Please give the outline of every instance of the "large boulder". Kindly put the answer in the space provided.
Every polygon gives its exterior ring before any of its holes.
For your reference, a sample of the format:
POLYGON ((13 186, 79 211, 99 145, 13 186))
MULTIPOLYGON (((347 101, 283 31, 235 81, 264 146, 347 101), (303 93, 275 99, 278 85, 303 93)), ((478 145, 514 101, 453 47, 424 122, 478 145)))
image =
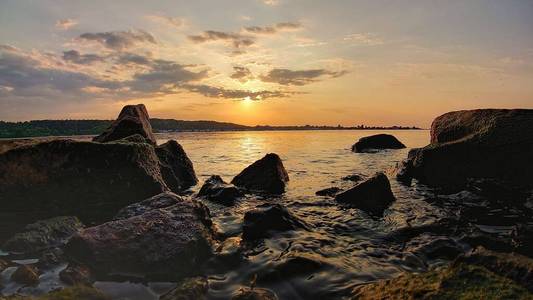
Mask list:
POLYGON ((219 175, 213 175, 208 178, 202 186, 198 194, 199 197, 204 197, 209 200, 215 202, 225 205, 232 205, 240 198, 244 196, 244 195, 238 188, 231 184, 227 184, 219 175))
POLYGON ((31 252, 35 252, 64 244, 72 235, 83 228, 83 224, 75 217, 57 217, 49 219, 43 220, 27 225, 24 230, 16 234, 4 243, 2 249, 12 252, 22 253, 31 252))
POLYGON ((391 190, 389 181, 386 175, 382 173, 377 173, 377 174, 352 188, 336 195, 334 200, 355 207, 372 214, 382 216, 383 212, 391 203, 395 201, 395 198, 391 190))
POLYGON ((411 152, 403 168, 403 176, 408 175, 430 185, 440 187, 452 191, 462 189, 470 178, 491 178, 510 182, 515 185, 532 186, 533 166, 533 110, 519 109, 510 110, 502 109, 481 109, 475 110, 450 112, 436 118, 433 122, 431 128, 431 142, 428 146, 411 152))
POLYGON ((149 210, 141 214, 109 222, 93 227, 88 228, 73 236, 66 246, 66 254, 75 260, 91 267, 96 274, 107 274, 112 273, 131 274, 157 280, 173 280, 184 276, 195 275, 204 261, 212 254, 211 246, 214 236, 212 225, 208 209, 202 203, 192 200, 187 200, 168 207, 149 210))
POLYGON ((273 152, 266 155, 266 156, 247 167, 241 173, 234 177, 231 183, 237 186, 242 187, 251 191, 263 192, 273 194, 282 194, 285 190, 285 184, 289 181, 289 177, 279 156, 273 152))
POLYGON ((136 134, 143 136, 147 141, 154 145, 156 144, 156 140, 153 134, 148 113, 144 104, 140 104, 136 105, 130 105, 124 106, 117 119, 101 134, 93 138, 93 141, 103 143, 118 140, 136 134))
POLYGON ((407 147, 402 143, 395 137, 393 135, 385 134, 378 134, 376 135, 364 137, 358 140, 352 147, 352 152, 371 152, 376 150, 385 149, 402 149, 407 147))
POLYGON ((242 238, 249 241, 269 237, 274 232, 279 232, 300 229, 308 230, 308 226, 291 213, 287 208, 279 204, 264 204, 256 207, 256 208, 245 213, 244 217, 242 238))
POLYGON ((160 173, 158 159, 152 146, 145 143, 100 143, 66 140, 56 140, 10 150, 0 155, 0 205, 2 213, 17 215, 17 222, 29 223, 36 220, 35 215, 41 219, 61 215, 78 216, 84 224, 109 220, 121 208, 131 203, 137 202, 167 190, 160 173))
POLYGON ((198 182, 193 165, 191 161, 180 144, 173 140, 169 140, 169 141, 155 148, 155 150, 160 162, 161 171, 163 178, 170 189, 175 192, 179 192, 197 184, 198 182))
POLYGON ((170 207, 180 202, 184 201, 181 197, 171 192, 165 192, 136 203, 131 204, 121 209, 117 214, 114 219, 116 220, 121 219, 126 219, 135 216, 143 214, 151 210, 170 207))

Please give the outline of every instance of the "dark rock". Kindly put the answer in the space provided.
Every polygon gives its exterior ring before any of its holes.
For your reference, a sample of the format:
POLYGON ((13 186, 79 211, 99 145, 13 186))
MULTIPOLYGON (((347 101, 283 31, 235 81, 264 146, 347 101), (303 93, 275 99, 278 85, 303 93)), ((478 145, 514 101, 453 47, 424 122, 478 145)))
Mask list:
POLYGON ((282 282, 289 279, 297 276, 301 276, 306 275, 320 271, 324 266, 322 262, 303 256, 292 256, 285 259, 284 261, 269 269, 267 273, 263 274, 258 277, 258 282, 264 282, 262 283, 273 282, 282 282))
POLYGON ((147 199, 140 202, 131 204, 123 208, 119 211, 115 217, 115 220, 126 219, 134 216, 141 215, 151 210, 169 207, 184 201, 181 197, 171 192, 165 192, 147 199))
POLYGON ((144 104, 140 104, 136 105, 130 105, 124 106, 117 119, 112 123, 110 127, 101 134, 93 138, 93 141, 102 143, 119 140, 135 134, 139 134, 152 144, 155 145, 156 141, 152 131, 149 118, 148 113, 144 104))
POLYGON ((404 250, 404 251, 412 253, 427 260, 442 259, 453 260, 464 253, 464 248, 457 242, 451 238, 429 234, 423 234, 408 242, 404 250))
POLYGON ((354 175, 350 175, 343 177, 342 176, 342 180, 347 181, 353 181, 355 182, 363 180, 363 176, 356 174, 352 174, 354 175))
POLYGON ((213 231, 208 209, 202 203, 192 200, 179 202, 171 207, 150 210, 142 214, 125 219, 112 221, 93 227, 84 230, 72 237, 66 247, 66 253, 78 261, 92 267, 99 273, 128 273, 155 279, 173 279, 183 276, 193 275, 198 272, 198 268, 211 254, 211 246, 213 238, 213 231))
POLYGON ((338 193, 342 191, 343 190, 337 187, 328 187, 330 188, 323 189, 316 192, 314 193, 318 196, 326 196, 333 197, 338 193))
POLYGON ((139 134, 134 134, 118 140, 112 141, 115 143, 147 143, 151 144, 151 141, 147 140, 146 138, 139 134))
POLYGON ((51 267, 59 265, 63 260, 63 254, 64 254, 61 248, 56 247, 45 251, 42 253, 37 264, 40 269, 44 269, 51 268, 51 267))
POLYGON ((252 240, 269 237, 271 232, 280 231, 286 231, 300 229, 300 228, 308 230, 308 226, 291 213, 287 208, 279 204, 265 204, 258 206, 254 209, 245 213, 243 227, 243 233, 242 235, 244 240, 252 240))
POLYGON ((34 252, 64 244, 75 233, 83 228, 83 224, 75 217, 57 217, 49 219, 43 220, 27 225, 22 232, 16 234, 4 243, 3 248, 4 249, 11 252, 23 253, 34 252))
POLYGON ((336 195, 335 200, 341 203, 349 204, 349 205, 360 209, 375 215, 383 215, 383 211, 393 202, 396 200, 391 190, 390 184, 386 175, 382 173, 377 173, 377 174, 363 182, 348 190, 336 195))
POLYGON ((206 299, 206 295, 209 287, 207 279, 204 277, 194 277, 186 279, 171 290, 159 298, 161 300, 201 300, 206 299))
POLYGON ((278 300, 278 298, 275 293, 267 289, 259 288, 241 288, 237 293, 237 294, 232 297, 232 300, 278 300))
MULTIPOLYGON (((98 143, 67 140, 57 140, 29 146, 17 148, 0 155, 0 204, 3 213, 13 213, 30 215, 39 214, 40 219, 61 215, 71 215, 79 217, 84 223, 109 220, 120 208, 158 194, 167 189, 159 170, 158 159, 152 146, 144 143, 132 143, 128 144, 116 143, 98 143)), ((35 220, 30 219, 27 223, 35 220)))
POLYGON ((469 178, 491 178, 511 182, 517 186, 531 187, 533 183, 529 180, 533 177, 533 169, 531 163, 533 159, 533 110, 517 109, 513 110, 499 109, 483 109, 477 110, 450 112, 438 117, 433 121, 431 129, 431 144, 413 153, 408 162, 410 176, 418 179, 422 182, 432 186, 437 186, 453 192, 464 188, 469 178))
POLYGON ((201 188, 198 194, 199 197, 204 197, 209 200, 215 202, 225 205, 233 205, 238 199, 243 197, 244 195, 238 188, 231 184, 227 184, 219 175, 213 175, 207 179, 201 188))
POLYGON ((407 147, 393 136, 388 134, 378 134, 362 138, 352 146, 352 151, 360 153, 361 152, 370 152, 374 150, 385 149, 402 149, 407 147))
POLYGON ((171 190, 175 192, 179 192, 187 189, 192 186, 196 185, 198 182, 192 162, 189 158, 180 144, 173 140, 169 140, 169 141, 155 148, 155 150, 160 162, 161 171, 163 178, 171 190))
POLYGON ((10 262, 0 258, 0 272, 1 274, 4 270, 12 265, 12 263, 10 263, 10 262))
POLYGON ((285 190, 285 184, 289 181, 289 177, 285 169, 281 160, 277 154, 270 153, 246 168, 233 179, 231 183, 239 187, 245 188, 251 191, 263 192, 273 194, 282 194, 285 190))
POLYGON ((59 277, 61 281, 68 285, 90 285, 92 282, 91 276, 91 272, 89 268, 85 266, 77 264, 73 264, 71 263, 64 269, 59 273, 59 277))
POLYGON ((11 276, 11 280, 17 283, 25 285, 37 285, 39 282, 39 276, 36 269, 34 267, 27 265, 20 265, 11 276))

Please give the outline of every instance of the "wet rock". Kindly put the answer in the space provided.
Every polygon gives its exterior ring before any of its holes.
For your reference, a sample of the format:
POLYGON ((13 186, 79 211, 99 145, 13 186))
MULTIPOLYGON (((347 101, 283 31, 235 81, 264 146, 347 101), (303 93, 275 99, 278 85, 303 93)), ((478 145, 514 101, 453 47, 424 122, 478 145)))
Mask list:
POLYGON ((361 175, 357 174, 351 174, 353 175, 349 175, 341 178, 343 179, 341 180, 348 181, 353 181, 355 182, 363 180, 365 178, 361 175))
POLYGON ((417 151, 410 157, 408 162, 410 176, 432 186, 440 187, 453 192, 464 188, 469 178, 491 178, 511 182, 517 186, 532 187, 531 179, 533 175, 533 169, 529 162, 533 161, 533 110, 518 109, 514 110, 498 109, 481 109, 475 110, 450 112, 436 118, 433 122, 431 128, 431 144, 417 151))
POLYGON ((25 297, 20 298, 16 295, 15 298, 7 298, 10 300, 111 300, 111 298, 106 295, 101 291, 93 287, 88 286, 84 285, 78 285, 71 287, 64 288, 57 290, 55 290, 43 295, 29 298, 25 297))
POLYGON ((308 226, 291 213, 287 208, 279 204, 266 204, 258 206, 252 210, 245 213, 243 225, 243 232, 242 236, 244 240, 252 240, 269 237, 271 232, 287 231, 291 230, 302 229, 308 230, 308 226))
POLYGON ((110 127, 101 134, 93 138, 93 141, 102 143, 119 140, 135 134, 139 134, 152 144, 155 145, 156 141, 152 131, 149 118, 148 113, 144 104, 140 104, 136 105, 130 105, 124 106, 117 119, 112 123, 110 127))
POLYGON ((301 276, 306 275, 317 272, 323 268, 323 263, 320 261, 312 259, 308 257, 302 256, 292 256, 287 258, 282 262, 276 265, 272 268, 268 270, 268 272, 259 276, 258 282, 264 282, 283 281, 297 276, 301 276))
POLYGON ((464 248, 457 242, 451 238, 429 234, 423 234, 408 242, 404 250, 404 251, 412 253, 427 260, 442 259, 452 260, 464 253, 464 248))
POLYGON ((386 175, 382 173, 377 173, 377 174, 363 182, 348 190, 336 195, 335 200, 342 203, 355 207, 372 214, 381 216, 386 208, 396 200, 391 190, 390 184, 386 175))
POLYGON ((160 162, 161 171, 163 178, 171 190, 175 192, 179 192, 187 189, 192 186, 196 185, 198 182, 192 162, 189 158, 180 144, 173 140, 170 140, 165 143, 155 148, 155 150, 160 162))
POLYGON ((5 260, 0 258, 0 273, 4 271, 4 270, 12 265, 9 261, 5 260))
POLYGON ((44 251, 39 258, 38 263, 39 268, 41 269, 45 269, 53 267, 58 265, 64 260, 63 255, 64 254, 61 248, 56 247, 48 250, 44 251))
POLYGON ((73 236, 66 247, 66 253, 78 261, 89 266, 98 272, 138 274, 147 278, 171 280, 184 276, 194 275, 205 260, 212 254, 211 245, 214 238, 211 219, 207 208, 199 202, 192 200, 179 202, 169 207, 150 210, 140 215, 108 222, 97 226, 88 228, 73 236))
POLYGON ((39 282, 39 276, 36 269, 34 267, 27 265, 20 265, 11 276, 11 280, 17 283, 25 285, 37 285, 39 282))
POLYGON ((144 143, 132 143, 128 144, 116 143, 98 143, 67 140, 55 140, 25 147, 17 148, 0 155, 0 205, 3 213, 15 213, 22 219, 28 218, 27 224, 35 220, 34 214, 41 219, 62 215, 78 216, 85 224, 109 220, 120 208, 158 194, 167 189, 159 170, 159 163, 153 147, 144 143))
POLYGON ((161 300, 199 300, 206 299, 206 295, 209 287, 207 279, 204 277, 195 277, 191 278, 188 278, 179 284, 174 288, 159 298, 161 300))
POLYGON ((80 230, 84 227, 77 217, 65 216, 63 217, 57 217, 40 221, 27 225, 22 232, 16 234, 5 242, 2 248, 11 252, 24 253, 35 252, 64 244, 72 235, 80 230))
POLYGON ((171 192, 165 192, 154 196, 137 203, 131 204, 123 208, 119 211, 115 217, 115 220, 126 219, 134 216, 141 215, 151 210, 169 207, 184 201, 181 197, 171 192))
POLYGON ((278 298, 275 293, 267 289, 259 288, 241 288, 237 293, 237 294, 232 297, 232 300, 277 300, 278 298))
POLYGON ((233 205, 238 199, 243 197, 244 195, 238 188, 231 184, 227 184, 219 175, 213 175, 207 179, 201 188, 198 194, 199 197, 204 197, 209 200, 215 202, 225 205, 233 205))
POLYGON ((529 195, 529 191, 524 190, 510 182, 492 178, 479 178, 475 179, 467 179, 467 189, 480 196, 484 199, 490 200, 491 202, 510 203, 516 202, 516 205, 525 201, 522 199, 527 199, 529 195))
POLYGON ((85 266, 78 264, 73 264, 71 263, 64 269, 59 273, 59 277, 62 282, 68 285, 89 285, 92 283, 91 276, 91 272, 89 268, 85 266))
POLYGON ((396 278, 388 280, 384 280, 356 287, 354 290, 352 299, 370 300, 401 299, 533 299, 533 295, 521 286, 510 280, 479 266, 465 264, 461 263, 419 274, 403 274, 396 278))
POLYGON ((281 160, 277 154, 270 153, 246 168, 230 182, 238 187, 242 187, 251 191, 263 192, 273 194, 282 194, 285 190, 285 184, 289 181, 289 177, 285 169, 281 160))
POLYGON ((131 135, 121 139, 113 141, 115 143, 147 143, 151 144, 151 141, 147 140, 146 138, 139 134, 134 134, 132 135, 131 135))
POLYGON ((326 196, 333 197, 338 193, 342 191, 343 190, 337 187, 331 187, 329 188, 323 189, 316 192, 315 194, 318 196, 326 196))
POLYGON ((352 151, 360 153, 363 152, 371 152, 376 150, 385 149, 402 149, 407 147, 402 143, 395 137, 391 135, 387 134, 378 134, 376 135, 368 136, 362 138, 352 146, 352 151))
POLYGON ((217 249, 217 253, 219 256, 230 257, 239 256, 241 252, 241 243, 242 239, 239 237, 230 237, 223 241, 217 249))

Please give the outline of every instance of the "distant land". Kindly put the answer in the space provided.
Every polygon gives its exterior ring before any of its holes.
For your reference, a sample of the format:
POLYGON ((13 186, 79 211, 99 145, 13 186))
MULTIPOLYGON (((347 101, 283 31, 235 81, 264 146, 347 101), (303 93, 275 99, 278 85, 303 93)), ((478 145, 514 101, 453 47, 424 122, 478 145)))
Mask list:
MULTIPOLYGON (((150 122, 155 132, 180 132, 203 131, 264 131, 287 130, 417 130, 422 129, 417 127, 395 126, 386 127, 376 126, 357 125, 352 127, 334 126, 318 126, 314 125, 294 126, 275 126, 263 125, 249 126, 225 122, 209 121, 202 120, 194 121, 152 118, 150 122)), ((0 138, 11 138, 32 137, 55 136, 86 135, 95 135, 100 133, 111 124, 112 120, 32 120, 34 121, 14 122, 8 122, 0 121, 0 138)))

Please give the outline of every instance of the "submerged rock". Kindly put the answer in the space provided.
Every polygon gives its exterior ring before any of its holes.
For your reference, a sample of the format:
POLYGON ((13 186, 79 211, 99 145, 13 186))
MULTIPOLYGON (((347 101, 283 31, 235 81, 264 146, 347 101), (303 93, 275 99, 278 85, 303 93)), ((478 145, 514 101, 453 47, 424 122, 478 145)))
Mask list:
POLYGON ((112 123, 110 127, 101 134, 93 138, 93 141, 102 143, 119 140, 132 135, 138 134, 145 138, 149 142, 155 146, 156 142, 149 119, 148 113, 144 104, 139 104, 137 105, 130 105, 124 106, 117 119, 112 123))
POLYGON ((165 143, 155 148, 155 150, 160 162, 161 172, 164 180, 173 192, 179 192, 187 189, 192 186, 196 185, 198 182, 192 161, 188 157, 181 145, 174 140, 170 140, 165 143))
POLYGON ((12 252, 23 253, 36 252, 45 249, 64 244, 72 235, 80 230, 84 227, 77 217, 56 217, 49 219, 43 220, 27 225, 24 229, 24 231, 18 233, 6 241, 2 247, 5 250, 12 252))
POLYGON ((215 202, 225 205, 232 205, 240 198, 244 196, 244 195, 238 188, 231 184, 227 184, 220 176, 216 175, 211 175, 205 182, 198 193, 198 197, 204 197, 209 200, 215 202))
POLYGON ((433 121, 431 128, 431 143, 427 146, 418 150, 410 156, 406 165, 407 173, 412 177, 432 186, 437 186, 452 191, 460 190, 465 186, 469 178, 491 178, 511 182, 515 185, 529 187, 533 185, 530 180, 533 176, 533 169, 530 162, 533 161, 533 110, 519 109, 512 110, 500 109, 482 109, 476 110, 450 112, 440 116, 433 121))
POLYGON ((115 217, 116 220, 122 219, 126 219, 131 217, 143 214, 151 210, 169 207, 184 201, 181 197, 171 192, 165 192, 154 196, 137 203, 131 204, 123 208, 119 211, 115 217))
POLYGON ((79 217, 84 223, 96 222, 108 220, 121 208, 165 191, 167 188, 160 174, 158 159, 152 146, 144 143, 131 143, 127 144, 117 143, 98 143, 67 140, 56 140, 10 150, 0 155, 0 206, 3 213, 13 212, 30 218, 27 223, 34 221, 30 217, 36 214, 43 218, 61 215, 70 215, 79 217))
POLYGON ((246 168, 230 182, 238 187, 242 187, 251 191, 263 192, 273 194, 282 194, 285 190, 285 184, 289 181, 289 177, 279 156, 273 153, 270 153, 261 159, 255 162, 246 168))
POLYGON ((174 288, 160 297, 159 300, 201 300, 206 299, 206 295, 209 287, 207 279, 204 277, 191 277, 193 278, 188 278, 181 282, 174 288))
POLYGON ((368 136, 362 138, 352 146, 352 151, 360 153, 361 152, 370 152, 374 150, 387 149, 402 149, 407 147, 402 143, 395 137, 391 135, 387 134, 378 134, 376 135, 368 136))
POLYGON ((363 182, 348 190, 338 194, 334 197, 336 201, 355 207, 375 215, 383 215, 383 211, 390 206, 391 203, 395 201, 395 198, 391 190, 390 184, 386 175, 382 173, 377 173, 377 174, 363 182))
POLYGON ((12 265, 10 262, 0 258, 0 273, 4 271, 4 270, 12 265))
POLYGON ((39 276, 36 269, 33 267, 29 265, 20 265, 11 276, 11 280, 17 283, 25 285, 37 285, 39 282, 39 276))
POLYGON ((87 265, 99 272, 128 273, 156 279, 174 279, 183 276, 193 275, 198 272, 198 268, 211 254, 211 246, 213 238, 212 224, 208 209, 202 204, 193 200, 179 202, 172 206, 150 210, 138 215, 105 223, 97 226, 88 228, 73 236, 66 247, 66 253, 78 261, 87 265))
POLYGON ((341 180, 348 181, 353 181, 355 182, 363 180, 364 177, 362 175, 356 174, 351 174, 353 175, 349 175, 341 178, 343 179, 341 180))
POLYGON ((83 265, 77 264, 73 264, 71 263, 63 270, 59 273, 59 277, 62 282, 68 285, 90 285, 92 282, 91 276, 91 272, 89 268, 83 265))
POLYGON ((309 230, 306 224, 295 216, 283 206, 279 204, 265 204, 258 206, 254 209, 245 213, 243 225, 243 233, 242 235, 244 240, 252 240, 269 237, 271 232, 288 231, 290 230, 303 229, 309 230))
MULTIPOLYGON (((52 291, 46 294, 38 296, 20 296, 18 295, 8 296, 5 300, 111 300, 111 298, 106 295, 101 291, 93 287, 88 286, 84 285, 79 285, 71 287, 64 288, 52 291)), ((4 300, 4 298, 0 298, 0 299, 4 300)))
POLYGON ((232 297, 232 300, 278 300, 278 298, 275 293, 267 289, 261 288, 241 288, 237 293, 237 294, 232 297))
POLYGON ((343 190, 337 187, 328 187, 330 188, 323 189, 316 192, 314 193, 318 196, 326 196, 333 197, 338 193, 342 191, 343 190))
POLYGON ((273 281, 281 282, 293 278, 293 277, 306 275, 320 271, 324 266, 323 262, 304 256, 290 256, 280 263, 269 269, 266 274, 261 274, 258 278, 258 282, 275 282, 273 281))

